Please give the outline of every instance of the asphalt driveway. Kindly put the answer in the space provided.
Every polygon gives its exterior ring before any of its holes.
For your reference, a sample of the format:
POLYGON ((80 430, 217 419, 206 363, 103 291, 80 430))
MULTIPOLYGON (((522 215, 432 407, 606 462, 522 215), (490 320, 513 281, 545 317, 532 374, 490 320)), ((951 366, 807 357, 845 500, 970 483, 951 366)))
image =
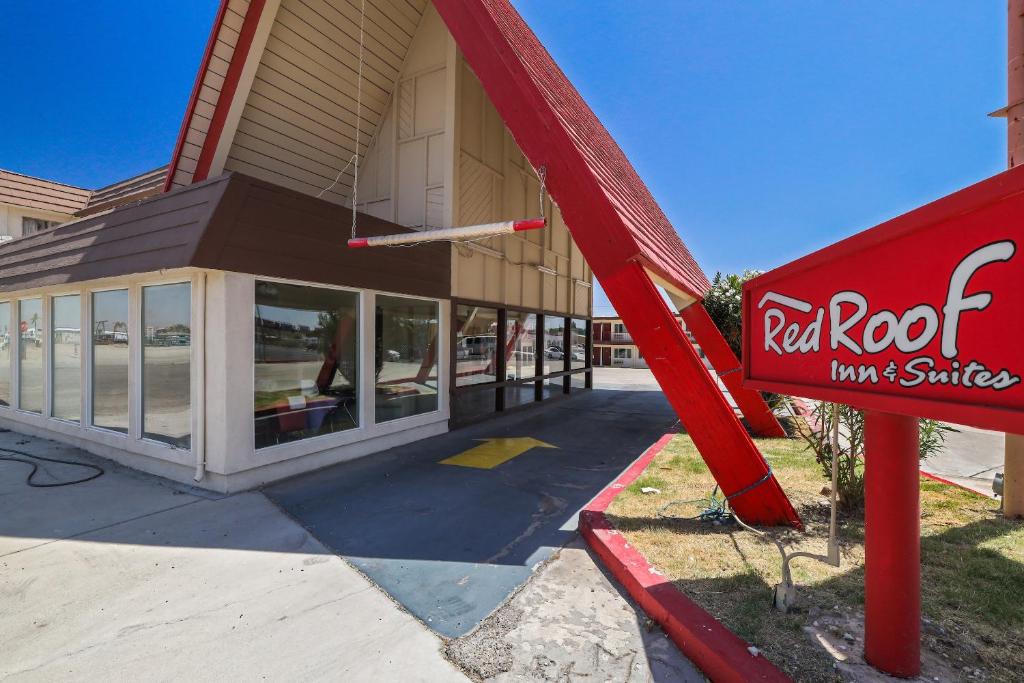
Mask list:
POLYGON ((469 632, 531 576, 535 569, 574 537, 577 511, 677 421, 661 392, 594 390, 571 399, 553 402, 269 486, 263 492, 330 549, 345 558, 423 622, 443 636, 457 637, 469 632))

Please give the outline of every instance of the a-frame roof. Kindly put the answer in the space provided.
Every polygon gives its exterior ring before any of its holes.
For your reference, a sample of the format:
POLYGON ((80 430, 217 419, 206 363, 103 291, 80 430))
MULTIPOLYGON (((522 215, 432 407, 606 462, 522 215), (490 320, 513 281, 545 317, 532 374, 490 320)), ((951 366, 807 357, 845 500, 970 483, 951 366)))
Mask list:
MULTIPOLYGON (((700 299, 710 286, 709 282, 629 161, 508 0, 433 0, 433 3, 521 150, 535 168, 547 167, 548 188, 576 242, 598 279, 611 275, 625 263, 638 262, 670 288, 700 299)), ((191 172, 179 173, 182 167, 198 168, 196 179, 204 177, 203 170, 217 144, 206 139, 206 130, 217 130, 217 119, 227 108, 216 102, 218 87, 230 92, 245 67, 245 51, 259 27, 264 0, 225 0, 216 22, 171 166, 167 187, 190 182, 191 172)), ((415 20, 408 15, 421 11, 422 0, 374 0, 366 4, 383 19, 415 20)), ((338 0, 348 13, 356 3, 338 0)), ((339 23, 338 36, 346 33, 339 23)))
POLYGON ((711 285, 625 155, 525 22, 507 0, 433 0, 436 8, 516 141, 535 168, 548 167, 548 186, 574 239, 599 279, 624 259, 638 261, 662 279, 701 299, 711 285))

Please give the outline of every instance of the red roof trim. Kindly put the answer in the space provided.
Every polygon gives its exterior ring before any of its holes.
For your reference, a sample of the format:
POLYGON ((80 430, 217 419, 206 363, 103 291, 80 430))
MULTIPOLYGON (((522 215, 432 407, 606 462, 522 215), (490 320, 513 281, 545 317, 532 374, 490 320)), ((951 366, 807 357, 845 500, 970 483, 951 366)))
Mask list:
POLYGON ((221 0, 195 80, 171 159, 169 165, 167 175, 163 187, 163 192, 169 191, 172 184, 194 112, 203 81, 213 54, 213 50, 230 0, 221 0))
POLYGON ((207 178, 240 78, 249 54, 253 39, 265 6, 265 0, 252 0, 246 12, 225 78, 197 164, 193 177, 193 182, 199 182, 207 178))

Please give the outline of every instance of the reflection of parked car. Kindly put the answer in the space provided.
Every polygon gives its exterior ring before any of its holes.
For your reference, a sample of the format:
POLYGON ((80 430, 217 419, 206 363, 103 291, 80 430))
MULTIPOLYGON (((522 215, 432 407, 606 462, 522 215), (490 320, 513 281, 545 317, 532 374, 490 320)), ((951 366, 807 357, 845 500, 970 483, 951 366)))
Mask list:
POLYGON ((564 352, 560 348, 554 347, 549 347, 546 351, 546 357, 550 359, 555 359, 557 360, 564 359, 564 352))
POLYGON ((385 354, 388 361, 395 362, 401 360, 401 355, 398 351, 394 350, 386 350, 385 354))
POLYGON ((572 354, 572 360, 577 361, 585 361, 585 353, 578 351, 574 351, 572 354))
POLYGON ((480 335, 476 336, 468 336, 461 339, 457 350, 457 357, 461 359, 478 358, 489 358, 493 353, 497 344, 497 339, 495 335, 480 335))

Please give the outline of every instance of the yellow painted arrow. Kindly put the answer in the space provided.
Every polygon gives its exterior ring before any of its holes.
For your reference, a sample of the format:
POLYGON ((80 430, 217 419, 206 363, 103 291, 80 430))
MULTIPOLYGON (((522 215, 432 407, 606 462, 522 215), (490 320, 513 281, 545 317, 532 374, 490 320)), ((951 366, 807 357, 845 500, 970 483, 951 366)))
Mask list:
POLYGON ((559 448, 531 437, 514 437, 512 438, 502 438, 478 439, 484 443, 441 461, 440 464, 453 465, 484 469, 491 469, 534 448, 559 448))

